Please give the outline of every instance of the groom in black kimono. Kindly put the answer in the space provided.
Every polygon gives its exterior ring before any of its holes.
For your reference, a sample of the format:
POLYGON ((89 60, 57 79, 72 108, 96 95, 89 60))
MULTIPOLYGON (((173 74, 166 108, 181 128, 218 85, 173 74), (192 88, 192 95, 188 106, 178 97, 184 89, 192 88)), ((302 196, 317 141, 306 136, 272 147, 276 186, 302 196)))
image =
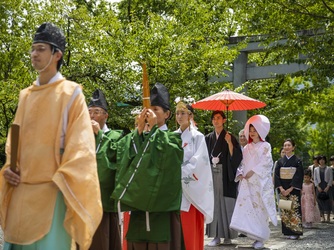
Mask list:
POLYGON ((242 159, 242 154, 240 146, 236 138, 225 130, 223 126, 226 121, 226 117, 223 111, 214 111, 211 117, 212 123, 214 127, 214 131, 205 136, 211 163, 213 176, 214 196, 215 205, 214 210, 214 217, 213 222, 207 225, 206 230, 207 237, 215 237, 208 245, 211 246, 218 246, 221 242, 221 238, 224 238, 224 244, 231 244, 231 239, 235 238, 239 235, 237 232, 229 228, 237 196, 237 184, 234 180, 237 169, 242 159))

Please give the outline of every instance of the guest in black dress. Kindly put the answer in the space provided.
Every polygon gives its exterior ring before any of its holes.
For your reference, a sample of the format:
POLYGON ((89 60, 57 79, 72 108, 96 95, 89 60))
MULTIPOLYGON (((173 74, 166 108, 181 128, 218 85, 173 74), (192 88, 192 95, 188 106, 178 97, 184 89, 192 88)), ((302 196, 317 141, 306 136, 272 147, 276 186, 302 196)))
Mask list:
POLYGON ((301 191, 303 182, 303 178, 304 174, 302 162, 298 157, 294 155, 295 144, 292 139, 286 139, 283 145, 285 156, 278 160, 277 165, 275 169, 275 186, 279 191, 280 195, 280 199, 291 200, 293 205, 291 210, 281 209, 282 233, 290 239, 294 240, 299 239, 299 236, 303 234, 302 222, 301 205, 301 191))

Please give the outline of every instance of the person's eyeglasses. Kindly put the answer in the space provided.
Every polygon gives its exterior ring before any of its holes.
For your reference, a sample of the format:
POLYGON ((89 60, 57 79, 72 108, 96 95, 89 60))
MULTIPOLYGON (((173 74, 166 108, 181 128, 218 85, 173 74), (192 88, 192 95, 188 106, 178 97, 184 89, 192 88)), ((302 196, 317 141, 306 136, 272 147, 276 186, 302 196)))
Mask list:
POLYGON ((33 52, 39 53, 37 54, 40 54, 46 51, 48 48, 44 46, 38 46, 36 47, 32 47, 29 52, 30 52, 31 55, 33 52))
POLYGON ((97 116, 101 114, 105 114, 107 112, 100 110, 88 110, 90 115, 96 115, 97 116))

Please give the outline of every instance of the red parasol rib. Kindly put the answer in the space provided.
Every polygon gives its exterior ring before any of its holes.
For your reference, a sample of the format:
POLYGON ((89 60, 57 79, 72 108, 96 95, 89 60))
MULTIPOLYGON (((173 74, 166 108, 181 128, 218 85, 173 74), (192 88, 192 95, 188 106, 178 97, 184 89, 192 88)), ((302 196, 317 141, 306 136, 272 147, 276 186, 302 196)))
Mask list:
POLYGON ((230 90, 225 90, 223 91, 212 95, 192 104, 192 108, 207 110, 249 110, 253 109, 262 108, 267 105, 263 102, 235 92, 230 90))
MULTIPOLYGON (((228 112, 229 110, 235 111, 248 110, 266 107, 265 103, 236 92, 229 90, 224 90, 224 91, 217 93, 192 104, 192 108, 207 110, 224 110, 228 112)), ((227 120, 227 131, 228 129, 228 118, 227 120)))

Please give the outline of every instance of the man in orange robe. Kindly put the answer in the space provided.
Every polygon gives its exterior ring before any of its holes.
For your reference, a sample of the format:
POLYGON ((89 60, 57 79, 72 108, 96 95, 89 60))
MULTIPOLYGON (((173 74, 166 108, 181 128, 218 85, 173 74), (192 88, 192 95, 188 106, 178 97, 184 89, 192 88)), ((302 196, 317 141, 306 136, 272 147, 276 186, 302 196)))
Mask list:
POLYGON ((11 149, 10 132, 6 146, 7 160, 1 171, 0 180, 0 220, 5 240, 4 249, 27 249, 33 247, 50 250, 61 249, 71 249, 72 242, 76 242, 82 249, 88 249, 95 231, 102 218, 102 210, 95 154, 95 142, 88 110, 82 90, 79 84, 66 80, 59 72, 65 48, 65 37, 59 28, 50 23, 44 23, 37 29, 31 49, 31 59, 33 67, 40 73, 37 80, 29 87, 21 91, 14 123, 20 125, 20 140, 19 140, 16 171, 10 170, 11 149))

